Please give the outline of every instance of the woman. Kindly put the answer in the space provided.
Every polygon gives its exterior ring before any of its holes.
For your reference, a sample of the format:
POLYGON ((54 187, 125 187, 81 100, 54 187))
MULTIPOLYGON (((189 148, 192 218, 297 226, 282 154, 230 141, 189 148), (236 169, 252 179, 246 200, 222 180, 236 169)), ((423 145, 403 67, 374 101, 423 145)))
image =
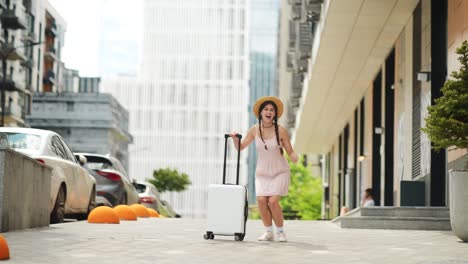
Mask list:
POLYGON ((366 189, 363 196, 362 207, 371 207, 375 206, 374 196, 373 194, 373 190, 371 188, 367 188, 369 189, 366 189))
MULTIPOLYGON (((290 169, 287 161, 283 155, 283 148, 294 163, 298 162, 298 157, 292 148, 287 130, 278 124, 278 118, 283 114, 283 104, 279 98, 271 96, 259 98, 253 108, 254 113, 258 119, 258 123, 250 128, 245 137, 241 142, 241 150, 247 147, 254 139, 258 155, 255 181, 257 202, 262 221, 266 230, 264 234, 257 239, 260 241, 274 241, 272 219, 275 223, 278 241, 286 243, 287 239, 284 230, 284 221, 282 209, 279 203, 280 197, 287 195, 290 178, 290 169)), ((238 139, 235 133, 231 133, 236 149, 238 146, 238 139)))

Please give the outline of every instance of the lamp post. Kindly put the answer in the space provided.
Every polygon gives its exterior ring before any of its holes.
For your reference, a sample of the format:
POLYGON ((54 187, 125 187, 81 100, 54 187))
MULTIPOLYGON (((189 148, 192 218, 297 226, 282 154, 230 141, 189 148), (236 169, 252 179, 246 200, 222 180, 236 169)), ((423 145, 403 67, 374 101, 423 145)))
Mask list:
POLYGON ((5 34, 6 38, 6 42, 3 47, 2 46, 0 50, 0 54, 2 61, 2 74, 3 72, 1 91, 1 107, 2 111, 1 116, 1 121, 0 126, 3 127, 5 123, 4 124, 5 112, 5 93, 7 88, 6 86, 7 64, 7 60, 21 60, 23 59, 19 56, 14 56, 17 48, 24 47, 30 47, 38 45, 45 43, 46 42, 33 42, 27 45, 20 46, 16 47, 8 47, 8 39, 7 34, 5 34))

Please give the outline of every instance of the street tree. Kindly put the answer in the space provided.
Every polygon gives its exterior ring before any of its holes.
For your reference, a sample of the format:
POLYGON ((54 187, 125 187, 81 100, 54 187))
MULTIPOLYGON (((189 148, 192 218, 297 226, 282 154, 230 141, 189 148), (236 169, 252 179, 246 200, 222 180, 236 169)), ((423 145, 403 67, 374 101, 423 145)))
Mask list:
POLYGON ((166 191, 173 192, 180 192, 185 190, 191 183, 189 176, 185 173, 179 173, 176 169, 168 168, 161 168, 154 171, 153 174, 153 178, 146 180, 156 186, 161 193, 166 191))
POLYGON ((426 126, 422 130, 427 133, 433 145, 432 147, 437 150, 453 146, 460 148, 468 148, 468 41, 464 41, 461 47, 457 48, 456 52, 459 56, 458 59, 461 65, 460 71, 454 71, 451 75, 452 79, 447 80, 441 90, 443 96, 435 100, 435 104, 428 107, 429 114, 426 120, 426 126))

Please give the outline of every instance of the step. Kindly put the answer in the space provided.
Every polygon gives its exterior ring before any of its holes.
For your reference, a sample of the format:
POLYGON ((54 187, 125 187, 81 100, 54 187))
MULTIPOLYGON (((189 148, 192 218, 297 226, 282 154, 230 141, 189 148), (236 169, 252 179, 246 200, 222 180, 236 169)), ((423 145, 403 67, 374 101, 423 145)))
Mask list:
POLYGON ((450 212, 448 207, 367 207, 363 208, 360 208, 360 216, 379 216, 400 217, 422 217, 445 218, 450 218, 450 212))
POLYGON ((371 229, 382 229, 405 230, 442 230, 447 231, 451 230, 450 220, 449 218, 431 217, 399 217, 377 216, 365 216, 353 217, 345 216, 341 217, 339 222, 342 228, 371 229))
POLYGON ((335 223, 339 224, 341 218, 346 217, 359 217, 361 214, 361 208, 355 208, 347 213, 343 216, 340 216, 335 218, 331 220, 331 223, 335 223))

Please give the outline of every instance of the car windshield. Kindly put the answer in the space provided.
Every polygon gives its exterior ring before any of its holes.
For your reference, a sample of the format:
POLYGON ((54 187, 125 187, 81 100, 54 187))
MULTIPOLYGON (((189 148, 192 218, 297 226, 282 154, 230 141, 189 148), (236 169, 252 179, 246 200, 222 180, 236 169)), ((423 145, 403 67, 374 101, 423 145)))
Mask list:
POLYGON ((2 138, 6 138, 8 143, 8 147, 14 149, 20 149, 39 150, 41 145, 41 137, 38 135, 24 133, 4 132, 0 134, 2 134, 2 138))
POLYGON ((117 169, 113 167, 111 162, 108 159, 101 157, 86 156, 87 160, 87 162, 85 165, 86 168, 93 170, 102 170, 106 169, 117 170, 117 169))
POLYGON ((144 193, 146 190, 147 186, 143 184, 135 184, 135 187, 138 193, 144 193))

